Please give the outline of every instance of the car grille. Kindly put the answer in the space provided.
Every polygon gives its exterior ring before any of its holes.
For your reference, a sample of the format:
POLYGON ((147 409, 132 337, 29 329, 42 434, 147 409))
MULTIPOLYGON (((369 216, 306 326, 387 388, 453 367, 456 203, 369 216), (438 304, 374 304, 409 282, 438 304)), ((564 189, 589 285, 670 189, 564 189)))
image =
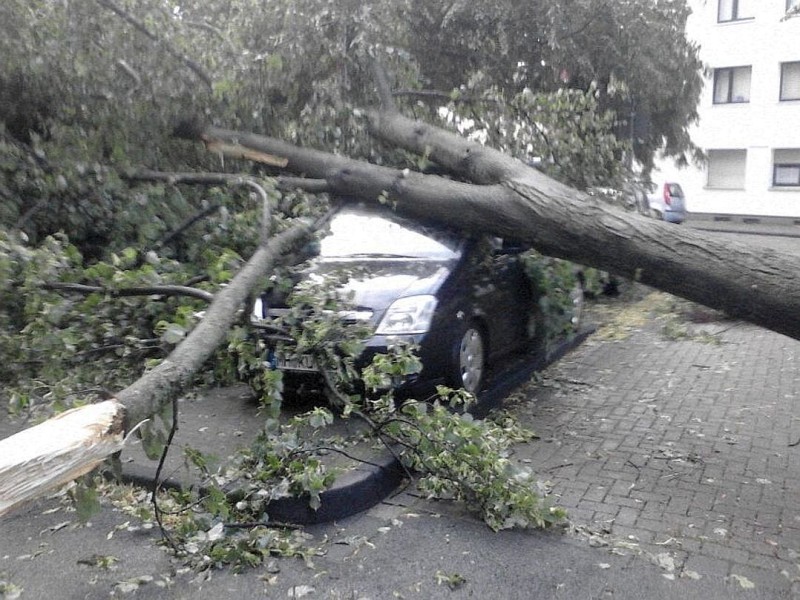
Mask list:
MULTIPOLYGON (((268 307, 265 314, 263 299, 258 298, 254 304, 251 316, 251 323, 256 326, 263 327, 270 327, 275 325, 275 321, 289 314, 291 309, 287 308, 268 307)), ((373 312, 370 308, 359 308, 343 310, 337 313, 344 324, 369 323, 373 318, 373 312)))

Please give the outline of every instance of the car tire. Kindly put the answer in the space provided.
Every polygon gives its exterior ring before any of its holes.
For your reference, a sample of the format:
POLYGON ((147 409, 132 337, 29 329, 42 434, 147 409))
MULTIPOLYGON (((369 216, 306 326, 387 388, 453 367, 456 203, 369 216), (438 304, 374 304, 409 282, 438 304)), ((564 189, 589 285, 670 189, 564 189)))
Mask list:
POLYGON ((475 395, 480 391, 486 374, 486 363, 487 347, 484 334, 477 323, 472 322, 464 328, 454 345, 451 361, 449 384, 456 389, 461 388, 475 395))

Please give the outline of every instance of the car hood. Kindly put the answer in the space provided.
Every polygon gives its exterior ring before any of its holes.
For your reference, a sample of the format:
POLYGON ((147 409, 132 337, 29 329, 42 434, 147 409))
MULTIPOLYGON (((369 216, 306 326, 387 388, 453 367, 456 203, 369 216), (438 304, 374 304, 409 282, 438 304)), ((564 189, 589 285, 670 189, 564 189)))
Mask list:
POLYGON ((436 293, 452 270, 454 261, 447 261, 424 259, 386 259, 352 260, 324 259, 315 262, 308 275, 312 279, 324 279, 329 276, 346 278, 346 283, 339 289, 343 294, 350 297, 350 301, 357 307, 372 310, 376 316, 386 310, 391 303, 401 297, 436 293))

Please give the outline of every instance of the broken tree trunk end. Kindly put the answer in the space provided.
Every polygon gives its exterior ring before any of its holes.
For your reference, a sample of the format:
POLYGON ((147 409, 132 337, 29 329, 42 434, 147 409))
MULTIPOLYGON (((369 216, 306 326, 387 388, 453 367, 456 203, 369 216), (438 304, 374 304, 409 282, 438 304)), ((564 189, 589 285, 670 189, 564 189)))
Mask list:
POLYGON ((40 425, 0 441, 0 516, 27 500, 40 496, 47 490, 70 481, 92 470, 106 457, 122 449, 125 435, 140 422, 157 413, 191 383, 193 376, 223 342, 237 318, 239 309, 245 305, 248 297, 271 271, 276 259, 291 251, 315 231, 316 223, 309 219, 297 219, 291 227, 279 233, 260 246, 229 283, 216 293, 203 318, 187 336, 166 358, 130 385, 116 393, 116 399, 69 411, 40 425))
POLYGON ((122 449, 125 438, 125 408, 116 398, 67 411, 49 420, 0 441, 0 516, 27 500, 40 496, 45 492, 67 483, 91 471, 108 456, 122 449))

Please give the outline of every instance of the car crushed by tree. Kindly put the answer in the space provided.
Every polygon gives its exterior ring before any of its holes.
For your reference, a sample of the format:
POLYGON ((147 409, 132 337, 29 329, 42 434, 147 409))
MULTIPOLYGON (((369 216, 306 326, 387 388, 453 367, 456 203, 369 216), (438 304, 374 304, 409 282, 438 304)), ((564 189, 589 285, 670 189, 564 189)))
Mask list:
POLYGON ((280 280, 274 277, 269 291, 255 298, 252 323, 262 332, 267 366, 282 372, 284 391, 325 386, 324 370, 339 371, 336 357, 332 361, 325 348, 308 340, 301 330, 315 317, 312 306, 330 306, 329 313, 344 322, 364 329, 364 339, 352 348, 342 339, 335 349, 339 357, 346 357, 358 373, 371 363, 376 354, 387 354, 400 345, 412 348, 419 360, 418 372, 409 372, 388 382, 397 394, 414 397, 433 397, 438 384, 478 395, 489 380, 489 372, 522 355, 544 353, 552 339, 577 331, 584 296, 577 273, 558 282, 544 263, 548 260, 526 253, 526 246, 494 236, 464 236, 440 224, 427 225, 399 217, 388 207, 368 209, 362 205, 343 206, 332 216, 328 232, 312 245, 314 258, 295 272, 300 299, 280 280))

